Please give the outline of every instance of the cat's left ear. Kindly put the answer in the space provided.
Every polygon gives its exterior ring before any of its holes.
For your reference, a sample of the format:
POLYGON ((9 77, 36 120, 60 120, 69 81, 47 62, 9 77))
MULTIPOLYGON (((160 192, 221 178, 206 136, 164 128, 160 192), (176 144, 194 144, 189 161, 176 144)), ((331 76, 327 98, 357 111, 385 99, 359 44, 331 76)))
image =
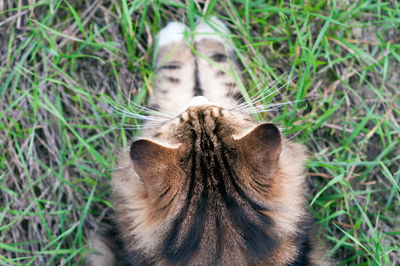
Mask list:
POLYGON ((265 173, 271 173, 276 167, 282 149, 281 145, 281 136, 278 128, 274 125, 270 123, 263 123, 258 125, 245 135, 240 138, 235 140, 236 145, 240 150, 243 157, 244 162, 250 166, 254 167, 261 171, 265 173))
POLYGON ((141 139, 134 142, 131 146, 130 155, 134 168, 136 172, 142 180, 147 190, 156 194, 161 193, 169 183, 176 179, 178 174, 180 173, 178 165, 178 148, 173 148, 162 145, 147 139, 141 139))

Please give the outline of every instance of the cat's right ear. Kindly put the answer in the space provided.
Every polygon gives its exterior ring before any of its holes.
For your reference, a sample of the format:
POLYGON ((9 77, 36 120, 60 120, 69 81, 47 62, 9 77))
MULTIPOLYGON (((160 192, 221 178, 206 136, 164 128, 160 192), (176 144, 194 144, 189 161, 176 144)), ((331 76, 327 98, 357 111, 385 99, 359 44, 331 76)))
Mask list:
POLYGON ((241 151, 244 156, 244 160, 250 165, 267 174, 272 172, 275 168, 279 158, 282 149, 281 144, 281 136, 279 130, 275 125, 268 123, 263 123, 258 125, 245 135, 239 139, 235 140, 236 144, 241 151))
POLYGON ((131 145, 130 152, 130 156, 133 163, 134 169, 143 182, 147 190, 156 193, 160 193, 165 190, 165 186, 172 182, 179 172, 178 161, 178 148, 172 148, 164 146, 147 139, 141 139, 136 141, 131 145))

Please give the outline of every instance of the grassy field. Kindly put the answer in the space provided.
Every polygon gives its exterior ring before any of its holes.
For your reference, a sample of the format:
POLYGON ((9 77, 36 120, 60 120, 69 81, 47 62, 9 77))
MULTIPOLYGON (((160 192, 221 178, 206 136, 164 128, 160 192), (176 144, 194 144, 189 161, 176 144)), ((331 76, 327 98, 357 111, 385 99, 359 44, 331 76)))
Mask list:
POLYGON ((262 115, 258 119, 272 121, 281 127, 285 136, 308 147, 310 155, 307 169, 310 188, 310 207, 320 229, 320 238, 327 255, 342 265, 400 265, 400 7, 398 1, 247 1, 243 0, 227 1, 205 0, 201 1, 53 0, 0 0, 0 265, 34 264, 67 265, 82 262, 89 235, 99 227, 99 223, 108 219, 112 208, 108 183, 118 149, 128 145, 135 134, 134 125, 141 122, 113 112, 109 105, 129 105, 133 102, 144 104, 151 90, 154 35, 170 20, 183 21, 193 28, 197 17, 216 15, 229 26, 250 95, 268 92, 268 84, 277 79, 277 85, 287 84, 279 92, 264 100, 262 104, 292 102, 262 115))

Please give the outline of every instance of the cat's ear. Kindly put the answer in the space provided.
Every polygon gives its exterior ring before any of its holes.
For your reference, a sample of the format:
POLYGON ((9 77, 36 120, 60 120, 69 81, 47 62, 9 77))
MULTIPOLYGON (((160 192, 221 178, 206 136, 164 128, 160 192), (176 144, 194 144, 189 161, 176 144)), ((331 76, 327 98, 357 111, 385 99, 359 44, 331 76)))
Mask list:
POLYGON ((235 141, 242 154, 246 164, 256 168, 260 171, 265 173, 269 173, 274 170, 279 158, 281 151, 281 136, 278 128, 272 124, 268 123, 263 123, 258 125, 245 135, 235 141))
POLYGON ((130 156, 133 163, 134 169, 141 179, 148 190, 156 193, 163 191, 165 186, 167 186, 179 172, 178 165, 178 148, 172 148, 164 146, 147 139, 141 139, 136 141, 131 145, 130 152, 130 156))

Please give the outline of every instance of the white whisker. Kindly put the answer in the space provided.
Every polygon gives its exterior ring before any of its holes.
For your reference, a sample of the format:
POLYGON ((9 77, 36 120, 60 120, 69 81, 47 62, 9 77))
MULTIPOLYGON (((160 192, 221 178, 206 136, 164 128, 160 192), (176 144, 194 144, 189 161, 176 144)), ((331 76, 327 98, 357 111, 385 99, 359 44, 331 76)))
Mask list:
MULTIPOLYGON (((159 112, 159 111, 148 108, 149 107, 142 106, 134 102, 131 102, 138 110, 159 116, 165 117, 171 119, 175 117, 175 115, 170 113, 163 112, 159 112)), ((132 108, 129 109, 133 110, 132 108)))
POLYGON ((102 95, 101 97, 108 105, 109 110, 111 111, 111 115, 116 116, 121 116, 133 118, 138 120, 147 121, 165 122, 175 117, 173 114, 160 112, 144 106, 142 106, 132 101, 128 104, 115 103, 109 98, 102 95))
POLYGON ((254 108, 255 105, 260 102, 274 94, 282 89, 286 84, 283 85, 274 90, 268 94, 264 96, 260 95, 263 97, 258 97, 253 101, 249 103, 252 105, 245 105, 239 108, 237 108, 237 110, 241 111, 251 108, 249 109, 254 108))
POLYGON ((272 86, 270 86, 264 89, 258 94, 250 98, 250 100, 246 102, 246 101, 236 106, 234 109, 235 110, 246 113, 252 114, 270 111, 276 110, 276 105, 256 106, 257 105, 261 102, 280 91, 280 90, 286 86, 296 78, 296 76, 289 80, 279 87, 276 87, 276 84, 277 80, 276 80, 272 82, 272 86), (269 93, 266 95, 263 94, 268 91, 269 93), (274 89, 271 91, 269 90, 274 89))
POLYGON ((160 125, 160 123, 150 122, 143 124, 130 125, 132 124, 125 124, 121 123, 118 125, 122 126, 119 128, 134 130, 146 129, 148 128, 159 127, 160 125))
MULTIPOLYGON (((257 89, 263 88, 261 91, 254 95, 255 96, 250 97, 249 101, 251 102, 257 98, 262 96, 264 91, 265 91, 269 88, 273 88, 278 80, 274 80, 270 83, 272 84, 268 84, 268 87, 264 87, 264 86, 266 82, 266 78, 264 77, 262 82, 259 83, 255 86, 247 91, 247 92, 249 95, 251 94, 257 89)), ((244 105, 248 105, 249 104, 245 101, 247 100, 243 98, 238 104, 238 106, 244 105)))
POLYGON ((111 109, 118 114, 128 117, 130 117, 141 120, 156 121, 164 122, 169 120, 168 118, 164 118, 155 116, 146 115, 142 115, 135 112, 130 111, 126 109, 123 109, 114 105, 110 107, 112 108, 111 109))
POLYGON ((248 107, 249 105, 249 103, 254 105, 255 102, 258 101, 262 100, 270 96, 275 93, 288 84, 289 81, 280 87, 279 87, 272 92, 270 93, 266 96, 264 96, 264 93, 271 90, 272 89, 276 88, 277 82, 279 80, 275 80, 267 87, 266 87, 256 95, 255 95, 249 99, 249 102, 244 101, 243 103, 238 106, 240 110, 241 107, 248 107))
POLYGON ((286 105, 290 105, 297 102, 301 102, 307 100, 305 99, 301 100, 291 101, 280 103, 271 104, 263 105, 259 105, 254 108, 252 108, 249 110, 244 110, 243 112, 250 114, 252 114, 266 112, 280 110, 282 107, 286 105))

